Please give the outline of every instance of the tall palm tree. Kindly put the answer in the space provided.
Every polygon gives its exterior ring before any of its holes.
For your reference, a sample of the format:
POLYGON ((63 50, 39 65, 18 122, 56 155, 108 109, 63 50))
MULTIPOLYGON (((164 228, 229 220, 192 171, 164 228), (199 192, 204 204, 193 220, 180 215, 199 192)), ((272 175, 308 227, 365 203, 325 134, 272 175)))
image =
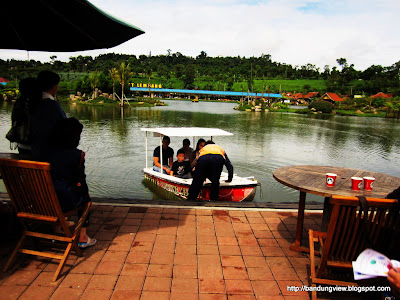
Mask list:
POLYGON ((122 62, 117 71, 117 77, 120 82, 122 88, 121 99, 121 105, 123 105, 124 93, 124 89, 126 81, 129 80, 130 76, 134 73, 130 70, 130 66, 129 64, 125 64, 125 62, 122 62))
POLYGON ((113 90, 112 99, 115 100, 115 83, 118 77, 118 70, 116 68, 113 68, 109 69, 109 76, 111 77, 113 84, 113 90))
POLYGON ((90 86, 92 90, 93 91, 92 96, 93 99, 97 98, 97 94, 96 89, 98 86, 100 81, 98 72, 97 71, 95 72, 91 72, 88 77, 87 79, 90 86))

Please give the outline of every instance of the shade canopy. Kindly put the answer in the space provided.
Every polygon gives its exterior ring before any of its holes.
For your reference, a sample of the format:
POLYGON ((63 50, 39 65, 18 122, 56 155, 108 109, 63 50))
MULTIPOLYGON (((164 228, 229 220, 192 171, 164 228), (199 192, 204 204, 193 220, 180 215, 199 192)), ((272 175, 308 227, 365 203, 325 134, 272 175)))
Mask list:
POLYGON ((108 48, 114 47, 143 33, 141 29, 121 21, 107 14, 85 0, 5 0, 0 4, 1 14, 1 27, 0 49, 15 49, 33 51, 64 52, 68 52, 108 48))
POLYGON ((155 136, 167 136, 174 137, 179 136, 181 137, 194 136, 198 137, 203 136, 230 136, 234 134, 217 128, 211 128, 189 127, 166 127, 164 128, 141 128, 142 131, 153 132, 155 136))

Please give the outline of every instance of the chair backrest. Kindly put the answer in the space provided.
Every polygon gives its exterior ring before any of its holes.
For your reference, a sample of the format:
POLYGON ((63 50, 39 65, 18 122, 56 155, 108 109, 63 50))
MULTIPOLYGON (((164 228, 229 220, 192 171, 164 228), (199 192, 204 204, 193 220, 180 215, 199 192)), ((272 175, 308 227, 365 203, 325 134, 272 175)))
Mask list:
POLYGON ((55 191, 50 172, 50 163, 0 158, 0 172, 10 198, 14 206, 19 217, 28 218, 33 215, 37 215, 36 219, 40 218, 44 221, 50 221, 54 222, 62 218, 62 213, 58 199, 55 191))
POLYGON ((358 197, 332 196, 330 202, 333 207, 326 238, 323 248, 321 263, 324 261, 332 261, 350 263, 366 248, 372 248, 383 253, 393 259, 398 258, 400 251, 400 220, 397 200, 389 199, 367 198, 368 208, 367 216, 361 208, 358 197))

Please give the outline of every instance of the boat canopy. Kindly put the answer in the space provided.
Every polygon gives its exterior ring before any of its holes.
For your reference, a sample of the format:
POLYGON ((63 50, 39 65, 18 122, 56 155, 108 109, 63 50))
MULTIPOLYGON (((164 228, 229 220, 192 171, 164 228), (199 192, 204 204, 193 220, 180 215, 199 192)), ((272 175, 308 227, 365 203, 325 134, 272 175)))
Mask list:
POLYGON ((224 130, 216 128, 211 128, 191 127, 165 127, 161 128, 141 128, 142 131, 149 132, 153 132, 155 137, 160 136, 168 136, 172 137, 183 136, 196 136, 194 137, 203 136, 212 136, 210 137, 219 136, 232 136, 233 134, 224 130))

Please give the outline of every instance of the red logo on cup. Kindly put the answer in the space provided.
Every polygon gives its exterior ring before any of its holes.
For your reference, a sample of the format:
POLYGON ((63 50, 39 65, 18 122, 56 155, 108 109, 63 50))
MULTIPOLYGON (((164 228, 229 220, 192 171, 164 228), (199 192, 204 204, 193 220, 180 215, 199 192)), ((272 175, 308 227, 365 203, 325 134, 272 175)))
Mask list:
POLYGON ((338 174, 330 173, 326 173, 326 185, 329 187, 333 187, 335 184, 336 179, 337 175, 338 174))
POLYGON ((374 177, 363 177, 364 183, 364 189, 367 190, 372 190, 373 188, 374 183, 375 179, 374 177))
POLYGON ((362 186, 363 180, 363 178, 359 177, 351 177, 352 185, 352 190, 360 190, 362 186))

